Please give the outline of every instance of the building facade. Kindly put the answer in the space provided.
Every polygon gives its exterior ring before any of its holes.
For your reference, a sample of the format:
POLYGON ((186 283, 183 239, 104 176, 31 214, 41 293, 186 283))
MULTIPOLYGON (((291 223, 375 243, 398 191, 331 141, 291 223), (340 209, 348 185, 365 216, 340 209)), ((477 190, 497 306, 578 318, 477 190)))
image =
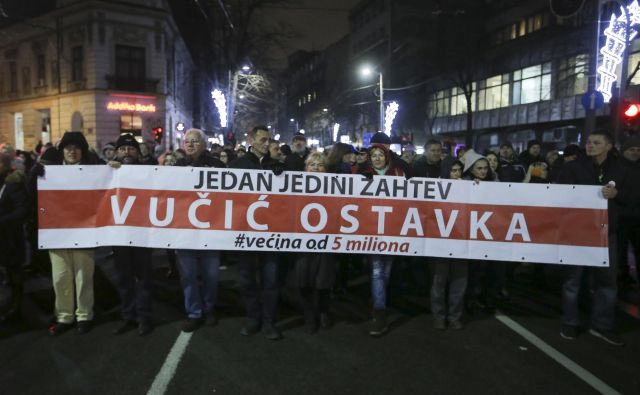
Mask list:
MULTIPOLYGON (((573 15, 563 17, 554 13, 546 0, 528 2, 506 1, 485 24, 486 45, 482 61, 476 65, 478 72, 473 83, 473 93, 471 97, 473 145, 481 150, 496 146, 505 141, 511 141, 517 149, 524 149, 528 140, 535 139, 542 141, 545 149, 561 149, 569 143, 579 144, 585 140, 586 112, 582 102, 583 96, 594 83, 596 64, 595 57, 605 39, 596 40, 597 0, 585 0, 573 15)), ((429 97, 426 120, 427 134, 455 144, 463 144, 467 133, 467 100, 460 86, 453 85, 444 73, 427 86, 429 97)), ((595 111, 595 127, 612 128, 610 105, 606 104, 595 111)), ((635 41, 630 49, 628 78, 640 59, 640 46, 635 41)), ((602 9, 601 37, 612 13, 620 10, 613 1, 609 6, 602 9)), ((624 97, 637 101, 640 78, 634 77, 624 97)))
POLYGON ((177 29, 165 0, 129 0, 116 2, 84 0, 58 0, 47 10, 20 22, 14 19, 0 27, 0 140, 13 144, 19 149, 31 150, 40 140, 44 143, 58 141, 65 131, 82 131, 91 145, 99 149, 108 142, 116 140, 122 132, 133 133, 139 141, 152 142, 156 139, 154 132, 162 132, 161 143, 168 147, 176 143, 181 136, 174 127, 179 121, 189 126, 199 123, 194 101, 194 66, 189 53, 177 29))

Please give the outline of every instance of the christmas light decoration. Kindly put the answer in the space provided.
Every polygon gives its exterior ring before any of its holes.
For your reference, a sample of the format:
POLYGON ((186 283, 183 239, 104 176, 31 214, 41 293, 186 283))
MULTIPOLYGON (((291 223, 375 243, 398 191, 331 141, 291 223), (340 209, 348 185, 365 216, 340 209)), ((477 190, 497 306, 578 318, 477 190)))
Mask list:
POLYGON ((333 140, 334 142, 338 140, 337 139, 339 131, 340 125, 339 123, 335 123, 333 126, 333 140))
POLYGON ((596 90, 602 93, 606 102, 610 101, 612 94, 612 86, 618 80, 616 70, 618 66, 623 60, 623 56, 628 44, 638 33, 631 29, 640 23, 640 6, 637 0, 635 0, 625 9, 621 7, 621 13, 617 18, 615 14, 611 15, 608 27, 603 31, 606 38, 605 45, 599 50, 603 57, 597 70, 598 74, 598 86, 596 90), (630 21, 626 20, 628 12, 630 21))
POLYGON ((216 89, 212 92, 212 96, 215 105, 219 113, 220 117, 220 127, 227 127, 227 110, 226 99, 223 93, 220 90, 216 89))
POLYGON ((384 133, 390 136, 391 132, 392 125, 395 118, 399 109, 399 104, 393 100, 387 107, 385 111, 384 133))

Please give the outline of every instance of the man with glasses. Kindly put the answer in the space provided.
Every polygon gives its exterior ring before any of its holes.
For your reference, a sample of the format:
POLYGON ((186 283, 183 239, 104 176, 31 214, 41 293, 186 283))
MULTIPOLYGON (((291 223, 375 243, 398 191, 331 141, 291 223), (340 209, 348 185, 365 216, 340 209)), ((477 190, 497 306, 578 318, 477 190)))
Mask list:
MULTIPOLYGON (((219 276, 220 256, 220 251, 208 250, 195 250, 184 249, 176 250, 178 267, 184 296, 184 302, 187 318, 182 327, 183 332, 192 332, 204 324, 215 325, 216 319, 213 311, 217 296, 219 276)), ((210 167, 222 168, 226 167, 223 162, 209 154, 206 150, 206 136, 201 129, 192 128, 186 132, 183 147, 186 153, 185 157, 178 160, 175 166, 210 167)))

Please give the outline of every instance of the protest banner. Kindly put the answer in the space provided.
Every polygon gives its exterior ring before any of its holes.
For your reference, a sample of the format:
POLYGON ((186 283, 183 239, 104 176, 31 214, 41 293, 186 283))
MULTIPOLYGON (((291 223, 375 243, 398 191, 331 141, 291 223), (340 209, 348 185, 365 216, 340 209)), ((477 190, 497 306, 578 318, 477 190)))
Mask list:
POLYGON ((277 176, 270 171, 126 165, 119 169, 102 166, 46 166, 46 175, 38 180, 39 240, 40 249, 79 248, 118 245, 158 248, 234 250, 382 254, 597 266, 608 266, 608 238, 607 203, 597 186, 521 184, 375 176, 370 180, 357 175, 287 172, 277 176))

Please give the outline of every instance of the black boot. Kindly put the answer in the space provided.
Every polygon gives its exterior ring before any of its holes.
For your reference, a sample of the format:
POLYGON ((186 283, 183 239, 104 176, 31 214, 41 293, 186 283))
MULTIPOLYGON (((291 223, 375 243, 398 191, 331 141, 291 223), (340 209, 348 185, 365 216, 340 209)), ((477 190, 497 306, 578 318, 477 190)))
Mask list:
POLYGON ((375 337, 380 336, 388 331, 388 326, 386 318, 386 310, 374 310, 373 315, 373 319, 369 333, 370 335, 375 337))

